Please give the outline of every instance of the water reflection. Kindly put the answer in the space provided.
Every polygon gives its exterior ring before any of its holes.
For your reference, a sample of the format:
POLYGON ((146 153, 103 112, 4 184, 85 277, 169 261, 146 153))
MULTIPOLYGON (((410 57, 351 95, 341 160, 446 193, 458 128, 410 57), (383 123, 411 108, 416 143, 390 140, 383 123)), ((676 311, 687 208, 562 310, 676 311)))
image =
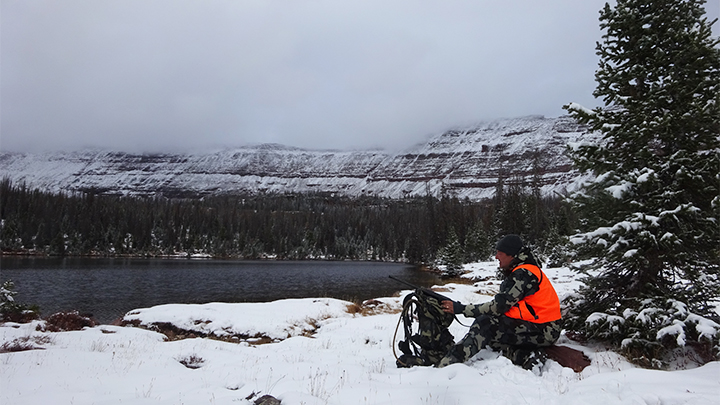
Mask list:
POLYGON ((76 310, 93 314, 100 322, 107 323, 133 309, 168 303, 245 302, 263 302, 286 298, 329 297, 351 300, 362 300, 390 295, 405 287, 387 278, 391 275, 421 286, 428 286, 439 283, 436 276, 406 264, 366 262, 284 261, 248 261, 226 260, 67 258, 31 258, 2 256, 0 260, 0 281, 12 280, 18 293, 16 298, 19 302, 39 305, 44 316, 62 310, 76 310))

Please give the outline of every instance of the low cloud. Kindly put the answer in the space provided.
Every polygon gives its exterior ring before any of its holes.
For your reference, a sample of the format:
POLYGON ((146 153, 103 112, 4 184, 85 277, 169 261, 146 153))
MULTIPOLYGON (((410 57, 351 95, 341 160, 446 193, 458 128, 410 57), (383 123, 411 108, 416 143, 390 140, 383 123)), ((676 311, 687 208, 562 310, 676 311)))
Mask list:
POLYGON ((1 150, 77 149, 87 147, 132 151, 183 151, 270 142, 309 148, 403 148, 423 140, 430 134, 483 120, 534 114, 557 116, 563 114, 562 105, 572 101, 594 107, 595 42, 601 40, 597 13, 606 1, 587 0, 490 2, 466 1, 436 2, 422 1, 252 1, 114 0, 98 2, 70 0, 62 1, 2 1, 1 150))

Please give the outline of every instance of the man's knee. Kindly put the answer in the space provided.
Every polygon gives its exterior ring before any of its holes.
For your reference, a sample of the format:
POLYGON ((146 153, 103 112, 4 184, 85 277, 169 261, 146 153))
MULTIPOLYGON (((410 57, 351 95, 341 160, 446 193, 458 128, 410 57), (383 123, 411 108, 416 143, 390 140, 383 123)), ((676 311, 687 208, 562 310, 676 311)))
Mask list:
POLYGON ((492 317, 487 315, 481 315, 475 319, 470 328, 469 333, 478 334, 488 337, 490 337, 495 334, 498 329, 498 322, 496 317, 492 317))

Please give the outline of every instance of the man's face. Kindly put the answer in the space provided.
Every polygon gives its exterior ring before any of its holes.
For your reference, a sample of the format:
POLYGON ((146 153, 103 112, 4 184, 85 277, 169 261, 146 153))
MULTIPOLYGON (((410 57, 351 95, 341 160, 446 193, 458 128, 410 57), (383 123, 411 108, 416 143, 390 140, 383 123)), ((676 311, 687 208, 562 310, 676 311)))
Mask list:
POLYGON ((499 261, 499 267, 504 270, 507 270, 511 263, 514 258, 514 257, 500 251, 497 251, 495 258, 499 261))

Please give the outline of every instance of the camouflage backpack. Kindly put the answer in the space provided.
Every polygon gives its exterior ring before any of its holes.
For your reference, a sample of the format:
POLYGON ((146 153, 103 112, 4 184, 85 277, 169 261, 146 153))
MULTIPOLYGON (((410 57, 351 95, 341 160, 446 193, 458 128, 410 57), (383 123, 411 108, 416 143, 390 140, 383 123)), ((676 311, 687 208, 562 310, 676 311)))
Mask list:
POLYGON ((397 358, 397 367, 428 366, 437 364, 454 344, 454 338, 448 328, 455 318, 454 314, 445 313, 442 309, 439 298, 446 298, 436 293, 422 288, 418 288, 404 298, 400 322, 403 322, 405 338, 397 344, 403 354, 397 358))

